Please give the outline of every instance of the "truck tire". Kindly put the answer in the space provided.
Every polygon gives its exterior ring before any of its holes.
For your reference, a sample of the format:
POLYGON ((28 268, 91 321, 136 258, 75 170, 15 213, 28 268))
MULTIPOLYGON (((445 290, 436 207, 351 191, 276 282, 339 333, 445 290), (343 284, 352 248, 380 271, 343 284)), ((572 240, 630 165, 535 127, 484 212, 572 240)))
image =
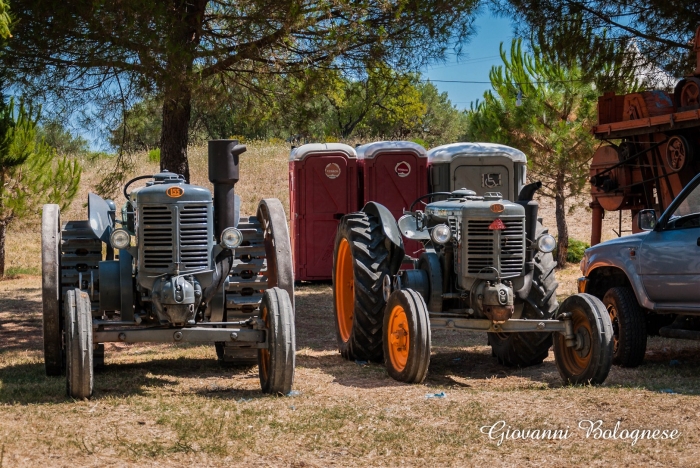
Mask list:
POLYGON ((293 305, 286 290, 274 287, 265 291, 260 307, 261 318, 267 327, 268 348, 258 350, 258 356, 259 374, 262 392, 270 394, 288 394, 292 389, 295 367, 295 330, 293 305))
POLYGON ((77 288, 67 290, 64 300, 65 329, 66 345, 66 361, 67 393, 69 397, 77 399, 91 398, 93 391, 93 338, 91 304, 87 293, 77 288))
POLYGON ((564 333, 558 333, 554 340, 554 347, 555 363, 565 384, 577 385, 582 384, 602 384, 606 379, 612 365, 613 351, 613 333, 610 318, 604 305, 599 299, 589 294, 584 293, 571 296, 562 303, 558 314, 570 313, 572 318, 573 333, 577 337, 578 347, 567 347, 564 333))
POLYGON ((61 234, 60 211, 59 206, 55 204, 48 204, 43 206, 41 235, 42 253, 42 321, 45 370, 47 376, 56 376, 61 375, 63 368, 63 356, 61 312, 62 293, 61 282, 61 234))
POLYGON ((646 350, 647 340, 646 317, 639 305, 632 289, 627 287, 615 287, 608 290, 603 299, 604 304, 610 316, 613 329, 613 341, 614 345, 613 364, 624 367, 637 367, 643 362, 646 350))
MULTIPOLYGON (((502 365, 518 367, 525 367, 540 364, 548 355, 549 349, 552 345, 552 335, 548 333, 529 332, 527 333, 513 333, 503 334, 489 333, 488 341, 492 348, 492 353, 502 365)), ((558 308, 558 302, 556 296, 556 290, 558 286, 555 276, 555 268, 557 264, 551 253, 538 252, 534 255, 534 269, 531 290, 523 309, 522 317, 529 319, 552 319, 558 308)), ((537 223, 537 237, 549 231, 537 223)))
POLYGON ((336 332, 339 351, 344 358, 350 360, 369 360, 382 363, 382 330, 385 301, 383 287, 384 278, 390 274, 388 240, 379 220, 363 211, 346 215, 342 218, 336 235, 333 264, 333 286, 336 332))
POLYGON ((398 381, 409 383, 421 383, 426 377, 430 361, 431 345, 431 333, 428 309, 422 296, 418 292, 409 289, 395 291, 391 294, 385 307, 383 326, 384 334, 383 344, 386 368, 390 376, 398 381))

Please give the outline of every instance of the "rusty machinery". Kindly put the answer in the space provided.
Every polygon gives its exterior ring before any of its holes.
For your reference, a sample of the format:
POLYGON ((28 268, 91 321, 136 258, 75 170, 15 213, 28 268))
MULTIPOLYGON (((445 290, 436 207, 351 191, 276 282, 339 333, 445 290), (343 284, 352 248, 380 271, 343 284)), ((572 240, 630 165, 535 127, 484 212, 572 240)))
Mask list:
MULTIPOLYGON (((697 66, 692 75, 682 79, 676 84, 673 94, 657 90, 620 95, 610 92, 599 98, 598 109, 598 124, 593 129, 594 137, 610 143, 599 148, 594 155, 590 169, 592 221, 591 246, 601 242, 602 222, 605 211, 620 211, 620 221, 618 236, 622 233, 621 210, 630 210, 633 220, 640 210, 652 208, 661 213, 700 170, 700 157, 695 157, 695 153, 700 149, 700 26, 695 37, 694 48, 697 55, 697 66)), ((637 225, 633 222, 631 232, 638 232, 637 225)))

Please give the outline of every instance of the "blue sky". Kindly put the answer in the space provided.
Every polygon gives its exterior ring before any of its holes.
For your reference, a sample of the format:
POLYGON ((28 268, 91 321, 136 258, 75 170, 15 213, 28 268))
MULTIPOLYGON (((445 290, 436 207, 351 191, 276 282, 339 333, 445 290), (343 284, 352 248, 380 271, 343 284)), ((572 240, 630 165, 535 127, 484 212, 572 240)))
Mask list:
MULTIPOLYGON (((513 33, 512 27, 509 19, 495 17, 487 12, 485 12, 476 19, 476 34, 463 49, 464 55, 458 59, 453 56, 444 63, 428 67, 422 70, 423 78, 433 80, 451 80, 488 82, 489 72, 492 66, 502 64, 499 54, 499 48, 501 41, 509 48, 513 33)), ((481 98, 486 90, 490 89, 490 84, 464 83, 448 83, 434 82, 435 86, 442 92, 447 92, 452 102, 459 110, 469 108, 471 102, 481 98)))

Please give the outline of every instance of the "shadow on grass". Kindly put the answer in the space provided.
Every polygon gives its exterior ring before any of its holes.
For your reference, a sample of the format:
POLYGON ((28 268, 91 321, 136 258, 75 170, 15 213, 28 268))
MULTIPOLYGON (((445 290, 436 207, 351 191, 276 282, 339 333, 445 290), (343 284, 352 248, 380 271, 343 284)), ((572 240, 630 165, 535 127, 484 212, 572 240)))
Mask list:
MULTIPOLYGON (((148 360, 141 363, 109 364, 96 370, 94 376, 94 393, 92 400, 110 397, 124 397, 149 394, 156 392, 196 394, 223 399, 251 399, 265 396, 258 390, 251 390, 247 388, 236 388, 235 384, 250 378, 258 382, 257 368, 249 367, 223 367, 212 359, 177 358, 148 360), (213 384, 203 386, 199 383, 193 388, 183 390, 179 386, 183 378, 205 379, 210 378, 223 379, 235 377, 234 386, 219 387, 213 384), (255 368, 255 374, 250 370, 255 368)), ((0 404, 62 403, 69 399, 66 395, 66 376, 46 377, 43 363, 12 365, 0 368, 0 404)))

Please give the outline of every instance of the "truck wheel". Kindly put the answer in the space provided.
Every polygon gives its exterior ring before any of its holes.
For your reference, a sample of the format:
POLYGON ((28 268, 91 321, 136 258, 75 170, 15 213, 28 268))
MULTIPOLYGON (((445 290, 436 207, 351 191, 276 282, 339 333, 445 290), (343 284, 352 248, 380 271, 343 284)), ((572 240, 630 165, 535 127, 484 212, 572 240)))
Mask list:
MULTIPOLYGON (((489 333, 488 341, 492 347, 492 353, 502 365, 524 367, 540 364, 548 355, 549 349, 552 345, 552 335, 548 333, 527 332, 529 333, 513 333, 503 334, 489 333)), ((543 253, 538 251, 534 257, 534 268, 532 284, 529 295, 523 309, 523 318, 534 319, 551 319, 557 310, 558 306, 556 295, 558 284, 555 277, 555 268, 557 264, 553 257, 552 253, 543 253)), ((549 231, 537 223, 537 237, 549 231)))
POLYGON ((295 364, 295 336, 294 311, 288 293, 283 289, 275 287, 265 291, 260 308, 261 318, 267 327, 268 348, 258 350, 258 357, 259 374, 262 392, 270 394, 288 394, 291 390, 294 378, 295 364))
POLYGON ((614 345, 613 364, 625 367, 636 367, 643 362, 646 350, 647 341, 646 318, 639 305, 632 289, 627 287, 615 287, 608 290, 603 299, 604 304, 609 314, 613 329, 613 339, 614 345))
POLYGON ((431 345, 431 334, 428 310, 422 295, 410 289, 394 291, 389 298, 385 308, 383 325, 384 335, 383 343, 386 368, 390 376, 396 380, 408 383, 420 383, 425 379, 430 361, 431 345))
POLYGON ((566 299, 560 306, 559 313, 570 313, 572 316, 573 332, 577 340, 577 346, 567 347, 564 334, 558 333, 554 340, 554 353, 556 365, 562 378, 566 384, 600 384, 604 382, 612 365, 613 351, 613 333, 609 315, 602 302, 597 298, 588 294, 576 294, 566 299))
POLYGON ((42 316, 45 371, 47 376, 56 376, 61 375, 63 368, 63 357, 62 334, 61 312, 60 308, 62 299, 61 294, 61 236, 60 207, 55 204, 48 204, 43 206, 41 239, 42 247, 42 298, 43 312, 42 316))
POLYGON ((341 219, 335 240, 333 278, 334 306, 338 347, 342 356, 349 360, 367 360, 382 362, 382 331, 384 304, 383 279, 390 274, 387 240, 380 222, 374 217, 362 212, 347 214, 341 219))
POLYGON ((68 396, 77 399, 91 398, 93 390, 93 362, 92 317, 90 300, 87 293, 76 288, 67 291, 64 301, 66 348, 66 362, 67 390, 68 396))

